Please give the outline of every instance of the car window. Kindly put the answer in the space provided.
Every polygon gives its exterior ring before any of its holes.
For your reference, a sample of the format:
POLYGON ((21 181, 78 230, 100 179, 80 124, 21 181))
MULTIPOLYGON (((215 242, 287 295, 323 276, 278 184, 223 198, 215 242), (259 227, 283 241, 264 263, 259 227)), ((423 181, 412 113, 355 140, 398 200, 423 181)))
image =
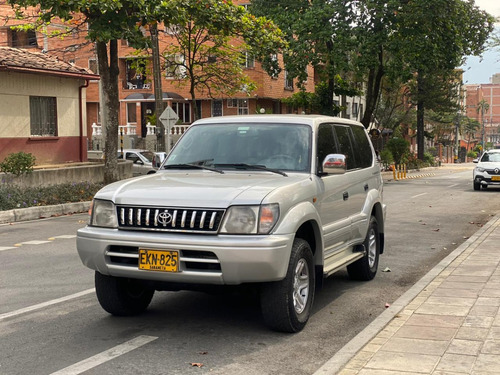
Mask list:
POLYGON ((351 131, 349 126, 339 125, 334 125, 334 129, 339 147, 340 153, 346 155, 346 169, 349 170, 358 168, 357 161, 355 157, 351 131))
POLYGON ((322 163, 328 154, 338 154, 339 152, 335 141, 332 124, 322 124, 318 127, 317 150, 317 159, 319 163, 322 163))
POLYGON ((486 153, 482 156, 481 161, 482 162, 500 162, 500 153, 486 153))
POLYGON ((141 151, 140 154, 150 162, 152 162, 154 155, 154 153, 150 151, 141 151))
POLYGON ((355 142, 356 144, 355 148, 356 152, 356 160, 359 168, 366 168, 370 167, 373 163, 373 155, 367 135, 365 130, 360 126, 354 126, 351 128, 354 135, 355 142))

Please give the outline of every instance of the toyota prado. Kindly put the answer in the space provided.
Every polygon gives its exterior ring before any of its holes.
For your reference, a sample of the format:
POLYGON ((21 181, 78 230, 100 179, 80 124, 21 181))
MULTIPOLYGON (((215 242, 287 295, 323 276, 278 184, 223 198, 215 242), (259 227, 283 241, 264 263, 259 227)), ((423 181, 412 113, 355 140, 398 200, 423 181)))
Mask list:
POLYGON ((322 279, 345 267, 352 279, 369 280, 375 276, 384 245, 385 206, 382 200, 382 179, 371 142, 363 126, 357 122, 333 117, 290 115, 256 115, 205 119, 194 122, 171 151, 157 173, 113 183, 100 190, 94 198, 88 225, 77 232, 77 249, 83 263, 95 271, 95 284, 98 300, 104 310, 115 315, 134 315, 146 310, 156 290, 194 289, 200 286, 252 284, 258 288, 264 322, 273 329, 288 332, 301 331, 310 317, 316 287, 322 279))

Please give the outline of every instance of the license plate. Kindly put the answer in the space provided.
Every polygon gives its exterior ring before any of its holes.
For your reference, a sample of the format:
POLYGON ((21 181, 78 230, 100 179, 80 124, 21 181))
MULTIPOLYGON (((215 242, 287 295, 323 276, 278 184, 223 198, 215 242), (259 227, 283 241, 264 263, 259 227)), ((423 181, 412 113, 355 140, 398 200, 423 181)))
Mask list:
POLYGON ((500 181, 500 176, 492 176, 491 179, 493 181, 500 181))
POLYGON ((165 272, 178 272, 178 268, 179 258, 178 251, 150 250, 152 249, 139 249, 139 269, 145 270, 165 272))

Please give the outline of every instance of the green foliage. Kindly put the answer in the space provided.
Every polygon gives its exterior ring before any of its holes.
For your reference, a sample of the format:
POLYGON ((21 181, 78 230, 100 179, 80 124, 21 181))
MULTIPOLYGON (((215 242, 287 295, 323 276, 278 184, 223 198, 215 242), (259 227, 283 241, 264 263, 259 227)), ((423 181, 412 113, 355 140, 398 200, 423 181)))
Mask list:
POLYGON ((384 170, 387 170, 389 165, 392 165, 394 161, 394 160, 393 156, 391 152, 388 148, 385 148, 380 152, 379 157, 380 155, 380 160, 384 167, 384 170))
POLYGON ((46 187, 39 187, 21 188, 8 184, 0 185, 0 211, 18 208, 23 208, 36 206, 51 205, 65 203, 90 201, 98 190, 102 188, 104 184, 100 184, 85 182, 73 183, 63 184, 46 187))
POLYGON ((478 154, 476 151, 470 150, 472 151, 468 151, 467 153, 467 157, 474 159, 477 158, 478 154))
POLYGON ((409 153, 409 146, 410 146, 409 142, 402 138, 398 138, 394 137, 395 138, 392 138, 387 142, 386 147, 391 153, 396 164, 401 164, 403 161, 403 157, 407 154, 409 153))
POLYGON ((30 153, 26 153, 21 151, 21 152, 9 154, 0 164, 0 171, 18 176, 31 173, 35 164, 36 159, 37 158, 30 153))

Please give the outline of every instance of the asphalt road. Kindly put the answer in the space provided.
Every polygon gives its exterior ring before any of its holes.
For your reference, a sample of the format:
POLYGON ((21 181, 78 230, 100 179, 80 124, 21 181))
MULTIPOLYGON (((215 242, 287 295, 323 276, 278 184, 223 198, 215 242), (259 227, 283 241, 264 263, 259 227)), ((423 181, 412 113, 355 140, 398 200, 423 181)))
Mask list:
POLYGON ((93 289, 93 273, 82 265, 76 253, 75 238, 76 229, 86 224, 86 215, 75 215, 0 226, 0 374, 173 374, 313 374, 316 370, 383 311, 429 270, 500 210, 499 188, 476 192, 472 190, 471 164, 430 171, 434 175, 401 181, 386 181, 385 198, 388 209, 386 228, 386 253, 381 257, 377 277, 371 282, 352 282, 344 270, 327 279, 322 290, 317 293, 312 317, 305 329, 297 334, 286 334, 269 331, 263 324, 256 295, 247 290, 229 291, 215 295, 192 292, 161 292, 156 294, 148 311, 139 317, 119 318, 109 316, 98 305, 93 289))

